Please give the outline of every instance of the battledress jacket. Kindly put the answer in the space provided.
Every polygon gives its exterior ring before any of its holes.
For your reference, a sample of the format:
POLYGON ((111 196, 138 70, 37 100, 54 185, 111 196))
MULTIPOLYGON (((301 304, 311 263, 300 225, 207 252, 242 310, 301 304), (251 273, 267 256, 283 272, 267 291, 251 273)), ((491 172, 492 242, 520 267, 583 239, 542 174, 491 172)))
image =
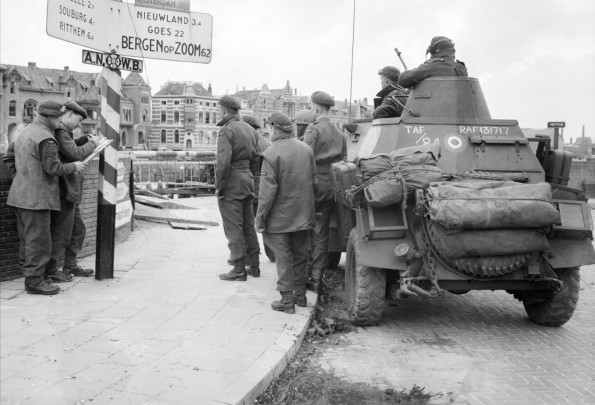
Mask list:
POLYGON ((215 177, 215 188, 219 197, 229 200, 242 200, 253 196, 254 186, 254 174, 258 172, 257 132, 248 123, 241 121, 238 115, 230 115, 216 125, 221 126, 217 141, 217 153, 215 177))
MULTIPOLYGON (((54 135, 58 143, 60 160, 65 163, 81 161, 94 151, 96 145, 88 140, 86 136, 80 137, 74 141, 72 132, 67 130, 62 124, 56 130, 54 135)), ((60 197, 76 204, 80 204, 82 199, 84 175, 81 173, 76 172, 63 176, 59 178, 60 187, 60 197)))
POLYGON ((318 188, 318 192, 316 196, 316 201, 317 207, 323 202, 328 201, 332 201, 334 198, 330 177, 330 165, 346 159, 347 153, 346 135, 334 125, 328 117, 321 117, 307 127, 304 137, 304 142, 313 149, 317 172, 318 188))
POLYGON ((401 116, 404 107, 408 98, 408 94, 401 90, 396 89, 391 86, 387 86, 379 92, 374 100, 374 103, 376 108, 373 114, 373 118, 384 118, 397 117, 401 116))
POLYGON ((14 143, 14 168, 9 168, 9 173, 12 169, 15 175, 6 204, 17 208, 33 210, 53 210, 60 211, 61 207, 60 202, 59 176, 67 175, 76 171, 76 167, 74 163, 63 164, 58 158, 58 147, 54 135, 55 128, 49 119, 41 115, 37 115, 33 122, 23 130, 14 143))
POLYGON ((293 137, 291 133, 283 133, 273 137, 271 146, 263 152, 258 209, 256 216, 256 225, 259 229, 264 223, 264 233, 288 233, 312 229, 315 225, 315 216, 314 197, 316 193, 316 171, 314 157, 312 149, 301 141, 293 137))
POLYGON ((464 77, 468 76, 467 70, 464 63, 454 59, 455 52, 454 49, 448 49, 439 52, 417 68, 405 71, 399 76, 398 85, 407 88, 413 87, 423 80, 429 77, 440 76, 457 76, 464 77))

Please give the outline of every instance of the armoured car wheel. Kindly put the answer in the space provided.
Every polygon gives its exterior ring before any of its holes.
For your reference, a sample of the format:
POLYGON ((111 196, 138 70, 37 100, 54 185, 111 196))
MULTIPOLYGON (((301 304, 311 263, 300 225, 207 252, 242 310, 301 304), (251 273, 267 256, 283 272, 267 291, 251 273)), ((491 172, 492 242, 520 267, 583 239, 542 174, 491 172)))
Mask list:
POLYGON ((558 277, 563 284, 560 290, 554 293, 553 296, 538 300, 530 296, 526 296, 523 301, 525 309, 531 321, 544 326, 560 326, 566 323, 572 316, 577 305, 579 296, 580 280, 579 267, 557 270, 558 277))
POLYGON ((341 252, 329 252, 328 268, 331 269, 335 269, 338 267, 341 257, 341 252))
POLYGON ((361 326, 368 326, 377 324, 381 317, 383 309, 386 286, 386 277, 385 270, 377 268, 365 266, 360 263, 360 255, 355 242, 358 237, 357 228, 354 228, 350 235, 347 247, 346 256, 345 277, 346 303, 350 320, 353 324, 361 326))

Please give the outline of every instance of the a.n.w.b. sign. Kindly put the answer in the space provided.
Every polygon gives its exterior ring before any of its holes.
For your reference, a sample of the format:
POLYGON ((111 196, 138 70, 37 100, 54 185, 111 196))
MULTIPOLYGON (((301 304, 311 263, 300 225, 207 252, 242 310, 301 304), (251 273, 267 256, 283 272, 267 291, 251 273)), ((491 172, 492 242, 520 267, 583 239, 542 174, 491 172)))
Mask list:
POLYGON ((82 50, 82 62, 87 64, 96 65, 112 69, 117 69, 131 71, 139 73, 143 71, 143 61, 141 60, 123 57, 114 53, 103 53, 87 50, 82 50))

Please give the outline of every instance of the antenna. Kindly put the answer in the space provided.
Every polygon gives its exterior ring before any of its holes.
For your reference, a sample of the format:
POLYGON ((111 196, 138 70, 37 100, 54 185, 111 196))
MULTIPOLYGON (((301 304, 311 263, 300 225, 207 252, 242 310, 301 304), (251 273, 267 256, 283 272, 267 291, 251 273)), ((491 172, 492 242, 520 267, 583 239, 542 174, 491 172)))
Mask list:
POLYGON ((350 89, 349 113, 349 122, 352 122, 352 95, 353 73, 353 66, 354 44, 355 22, 356 0, 353 0, 353 12, 352 33, 352 43, 351 64, 350 89))

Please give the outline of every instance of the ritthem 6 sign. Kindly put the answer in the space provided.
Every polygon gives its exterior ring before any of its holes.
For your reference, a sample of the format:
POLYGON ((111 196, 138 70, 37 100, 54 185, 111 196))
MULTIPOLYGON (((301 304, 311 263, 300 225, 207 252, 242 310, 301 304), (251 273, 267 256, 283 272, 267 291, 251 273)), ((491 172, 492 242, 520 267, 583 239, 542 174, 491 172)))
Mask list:
POLYGON ((48 0, 47 24, 46 28, 48 35, 87 47, 105 52, 115 50, 117 54, 125 56, 202 63, 210 63, 212 55, 212 16, 208 14, 147 7, 113 0, 48 0))
POLYGON ((548 128, 564 128, 565 126, 565 122, 548 122, 548 128))

